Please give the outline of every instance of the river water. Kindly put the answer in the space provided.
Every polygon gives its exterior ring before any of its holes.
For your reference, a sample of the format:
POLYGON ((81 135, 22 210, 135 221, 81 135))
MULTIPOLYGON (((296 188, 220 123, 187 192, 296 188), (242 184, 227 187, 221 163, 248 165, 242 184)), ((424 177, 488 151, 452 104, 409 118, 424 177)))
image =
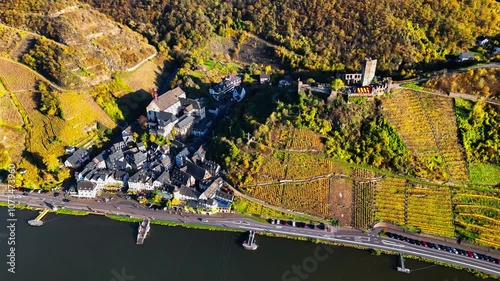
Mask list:
POLYGON ((136 245, 135 241, 138 224, 119 222, 98 216, 85 216, 81 217, 50 214, 44 219, 45 223, 42 227, 30 227, 26 221, 37 216, 37 212, 16 210, 15 249, 15 274, 8 273, 7 255, 11 255, 6 235, 10 235, 7 225, 7 208, 0 208, 0 281, 147 281, 151 280, 180 281, 297 281, 301 280, 320 281, 350 281, 373 280, 396 281, 452 281, 481 280, 466 272, 407 259, 407 267, 414 270, 411 274, 399 273, 395 269, 398 264, 398 256, 375 256, 366 251, 343 247, 320 246, 309 242, 258 236, 259 250, 252 252, 246 251, 240 246, 245 234, 218 232, 152 225, 150 234, 143 245, 136 245))

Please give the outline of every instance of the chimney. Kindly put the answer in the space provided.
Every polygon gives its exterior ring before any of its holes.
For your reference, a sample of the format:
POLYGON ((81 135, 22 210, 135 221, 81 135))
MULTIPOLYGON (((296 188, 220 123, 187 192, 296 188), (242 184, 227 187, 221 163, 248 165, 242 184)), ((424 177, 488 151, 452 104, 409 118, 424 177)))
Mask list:
POLYGON ((155 101, 156 100, 158 100, 158 93, 156 87, 154 90, 153 88, 153 93, 155 101))

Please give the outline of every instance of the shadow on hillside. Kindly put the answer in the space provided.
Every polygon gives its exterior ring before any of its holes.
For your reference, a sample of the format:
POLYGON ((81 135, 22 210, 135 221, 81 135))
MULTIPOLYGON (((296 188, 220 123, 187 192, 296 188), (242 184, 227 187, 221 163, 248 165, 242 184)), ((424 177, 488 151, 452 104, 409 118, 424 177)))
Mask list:
POLYGON ((138 119, 142 115, 146 115, 146 106, 151 102, 153 98, 151 94, 147 90, 141 89, 137 91, 132 92, 121 97, 117 101, 117 103, 124 116, 125 120, 129 122, 138 119))
POLYGON ((25 149, 22 153, 21 157, 25 159, 33 165, 37 167, 44 167, 43 161, 43 157, 38 153, 34 152, 30 152, 26 150, 25 149))

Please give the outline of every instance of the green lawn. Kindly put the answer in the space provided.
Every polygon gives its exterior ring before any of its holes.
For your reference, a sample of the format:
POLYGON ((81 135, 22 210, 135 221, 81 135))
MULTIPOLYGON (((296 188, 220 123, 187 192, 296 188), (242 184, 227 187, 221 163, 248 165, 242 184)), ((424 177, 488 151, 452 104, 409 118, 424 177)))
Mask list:
POLYGON ((500 166, 490 164, 478 163, 473 163, 469 165, 470 174, 470 178, 472 182, 476 184, 480 184, 493 185, 500 184, 500 166))

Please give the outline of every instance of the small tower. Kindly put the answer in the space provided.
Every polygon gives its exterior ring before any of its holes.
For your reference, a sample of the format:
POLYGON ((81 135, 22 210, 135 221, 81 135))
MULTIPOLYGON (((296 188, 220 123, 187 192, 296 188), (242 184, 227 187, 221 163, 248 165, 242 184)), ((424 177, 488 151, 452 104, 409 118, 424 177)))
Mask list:
POLYGON ((371 83, 375 75, 377 60, 369 58, 365 58, 364 64, 362 69, 361 86, 369 86, 371 83))

